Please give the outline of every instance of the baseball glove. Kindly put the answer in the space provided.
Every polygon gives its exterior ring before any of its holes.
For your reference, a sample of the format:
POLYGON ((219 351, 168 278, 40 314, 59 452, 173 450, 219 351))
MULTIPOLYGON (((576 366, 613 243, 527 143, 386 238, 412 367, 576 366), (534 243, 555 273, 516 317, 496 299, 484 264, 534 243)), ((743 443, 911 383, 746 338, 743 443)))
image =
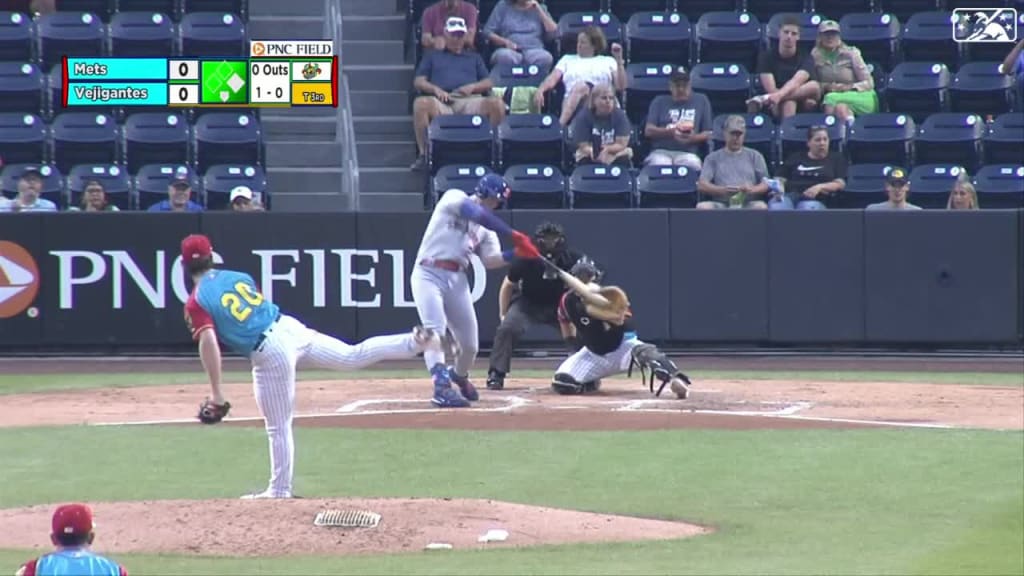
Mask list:
POLYGON ((608 305, 604 306, 600 306, 592 304, 587 305, 588 313, 595 317, 618 325, 622 324, 625 319, 632 316, 628 297, 622 289, 616 286, 609 286, 598 288, 597 293, 601 295, 608 301, 608 305))
POLYGON ((207 398, 200 406, 198 418, 203 424, 215 424, 221 422, 228 414, 232 405, 226 401, 222 404, 218 404, 207 398))

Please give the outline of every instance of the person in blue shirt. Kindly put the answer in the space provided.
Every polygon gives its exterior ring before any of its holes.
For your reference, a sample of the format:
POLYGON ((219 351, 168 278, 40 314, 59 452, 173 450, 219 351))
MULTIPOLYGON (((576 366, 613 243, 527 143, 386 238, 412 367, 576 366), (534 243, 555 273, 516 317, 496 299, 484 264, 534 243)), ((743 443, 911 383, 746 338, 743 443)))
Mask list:
POLYGON ((22 565, 15 576, 128 576, 126 569, 114 561, 88 550, 95 537, 92 511, 88 505, 75 503, 63 505, 57 508, 52 518, 52 526, 51 541, 57 548, 54 552, 41 556, 22 565))
POLYGON ((203 206, 191 200, 192 190, 191 185, 186 171, 178 171, 168 187, 168 199, 157 203, 149 207, 148 212, 203 212, 203 206))
POLYGON ((44 177, 43 171, 49 170, 45 168, 26 167, 20 176, 17 185, 18 194, 15 199, 7 202, 0 201, 0 212, 54 212, 58 210, 55 203, 40 196, 42 192, 44 177))

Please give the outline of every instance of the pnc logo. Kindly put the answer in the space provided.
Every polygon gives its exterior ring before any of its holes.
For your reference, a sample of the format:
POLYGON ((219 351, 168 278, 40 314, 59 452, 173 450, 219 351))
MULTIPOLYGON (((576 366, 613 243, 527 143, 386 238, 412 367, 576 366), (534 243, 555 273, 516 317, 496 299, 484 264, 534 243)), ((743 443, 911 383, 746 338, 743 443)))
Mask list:
POLYGON ((0 241, 0 318, 9 318, 19 314, 27 309, 35 299, 39 288, 39 271, 36 263, 31 254, 18 244, 6 241, 0 241))
POLYGON ((263 56, 266 52, 266 48, 263 42, 257 42, 252 45, 252 56, 263 56))

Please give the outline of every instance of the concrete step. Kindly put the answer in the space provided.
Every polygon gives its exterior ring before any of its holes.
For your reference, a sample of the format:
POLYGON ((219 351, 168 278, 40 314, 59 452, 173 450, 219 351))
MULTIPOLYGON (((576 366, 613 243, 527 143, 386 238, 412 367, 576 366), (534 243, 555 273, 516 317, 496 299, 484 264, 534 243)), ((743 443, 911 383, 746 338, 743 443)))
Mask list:
POLYGON ((364 193, 360 194, 359 207, 360 211, 373 212, 423 212, 425 209, 422 195, 409 193, 364 193))
POLYGON ((411 114, 411 107, 408 91, 402 90, 375 91, 370 90, 350 90, 350 108, 354 117, 365 116, 380 116, 399 115, 403 116, 411 114))
POLYGON ((268 166, 266 170, 269 189, 274 190, 277 198, 295 193, 322 192, 341 193, 342 179, 342 171, 340 167, 292 167, 268 166))
POLYGON ((345 65, 345 72, 349 79, 350 90, 376 90, 383 91, 412 90, 412 86, 414 74, 414 66, 405 64, 397 64, 393 65, 345 65))
POLYGON ((369 141, 396 140, 411 141, 415 140, 413 124, 411 114, 401 116, 353 116, 353 124, 357 141, 365 140, 369 141))
POLYGON ((305 193, 278 194, 274 198, 272 208, 273 212, 306 213, 321 213, 349 211, 351 203, 348 196, 335 192, 313 192, 305 193))
MULTIPOLYGON (((249 10, 250 16, 275 16, 282 15, 286 16, 303 15, 314 15, 323 13, 324 4, 324 0, 290 0, 286 3, 279 0, 249 0, 249 10)), ((354 0, 344 0, 343 4, 353 1, 354 0)))
POLYGON ((267 166, 294 167, 340 167, 342 155, 341 142, 277 141, 268 141, 265 146, 265 157, 267 166))
POLYGON ((422 197, 426 184, 426 172, 413 172, 406 166, 404 167, 360 167, 360 188, 362 193, 407 193, 422 197))
POLYGON ((341 7, 343 16, 353 15, 376 16, 386 16, 395 15, 398 11, 396 2, 390 2, 386 0, 342 0, 341 7))
POLYGON ((404 39, 407 34, 407 23, 405 14, 388 16, 362 16, 352 15, 342 18, 342 36, 345 41, 354 40, 397 40, 404 39))
POLYGON ((337 124, 335 117, 300 116, 285 114, 264 114, 261 120, 265 135, 269 141, 280 140, 302 140, 323 142, 335 140, 337 124))
POLYGON ((360 167, 407 167, 415 160, 416 152, 415 144, 410 141, 401 142, 387 141, 357 141, 357 151, 360 167))
POLYGON ((344 55, 344 63, 347 71, 349 66, 358 65, 397 65, 405 63, 405 50, 404 43, 401 39, 375 40, 349 40, 345 39, 341 44, 340 54, 344 55))
POLYGON ((259 16, 250 18, 248 29, 248 37, 253 40, 319 39, 330 37, 325 34, 325 20, 321 10, 314 15, 298 16, 259 16))

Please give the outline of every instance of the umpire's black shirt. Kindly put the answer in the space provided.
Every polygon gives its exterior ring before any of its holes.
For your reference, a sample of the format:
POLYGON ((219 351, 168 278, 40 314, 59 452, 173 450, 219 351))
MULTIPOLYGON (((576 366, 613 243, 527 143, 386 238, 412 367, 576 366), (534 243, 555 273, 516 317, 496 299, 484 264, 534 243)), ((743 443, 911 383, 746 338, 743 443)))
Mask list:
MULTIPOLYGON (((558 306, 562 295, 565 291, 565 284, 560 278, 548 279, 543 278, 545 268, 543 262, 539 259, 527 259, 515 258, 510 265, 507 275, 508 280, 513 283, 521 282, 521 297, 531 305, 555 311, 558 306)), ((574 252, 567 250, 554 257, 553 261, 560 269, 569 270, 581 256, 574 252)))

